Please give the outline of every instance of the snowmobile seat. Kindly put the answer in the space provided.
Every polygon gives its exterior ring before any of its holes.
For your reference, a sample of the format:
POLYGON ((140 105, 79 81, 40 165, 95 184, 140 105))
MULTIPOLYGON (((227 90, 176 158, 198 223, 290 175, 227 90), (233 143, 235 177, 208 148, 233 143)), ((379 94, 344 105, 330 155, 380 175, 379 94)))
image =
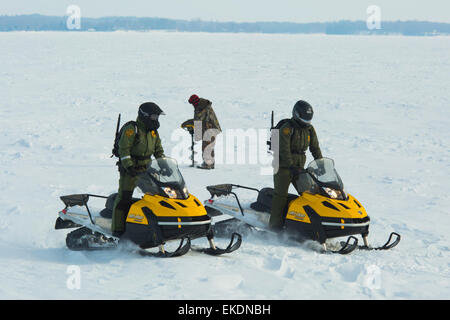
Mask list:
MULTIPOLYGON (((254 210, 261 212, 266 212, 270 213, 271 212, 273 193, 274 189, 272 188, 264 188, 259 191, 259 193, 257 198, 257 202, 251 203, 250 207, 254 210)), ((289 203, 293 200, 298 199, 299 195, 289 193, 286 207, 286 211, 289 203)))
MULTIPOLYGON (((112 219, 112 214, 113 210, 114 202, 117 196, 117 193, 114 193, 110 195, 106 201, 104 209, 100 211, 100 216, 104 218, 111 219, 112 219)), ((139 198, 132 198, 130 205, 140 200, 142 200, 139 198)))

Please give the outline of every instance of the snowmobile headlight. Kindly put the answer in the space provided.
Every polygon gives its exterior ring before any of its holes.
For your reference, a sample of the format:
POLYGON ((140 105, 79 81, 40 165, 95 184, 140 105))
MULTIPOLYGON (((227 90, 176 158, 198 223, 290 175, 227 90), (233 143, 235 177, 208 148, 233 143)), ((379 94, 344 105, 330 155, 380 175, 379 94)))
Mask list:
POLYGON ((183 191, 185 198, 188 198, 189 196, 188 190, 185 186, 183 189, 183 191))
POLYGON ((329 198, 336 199, 341 197, 341 193, 340 192, 330 188, 326 187, 323 188, 326 193, 331 197, 329 198))
POLYGON ((176 199, 177 197, 177 192, 173 189, 169 187, 166 187, 163 189, 166 194, 169 198, 176 199))

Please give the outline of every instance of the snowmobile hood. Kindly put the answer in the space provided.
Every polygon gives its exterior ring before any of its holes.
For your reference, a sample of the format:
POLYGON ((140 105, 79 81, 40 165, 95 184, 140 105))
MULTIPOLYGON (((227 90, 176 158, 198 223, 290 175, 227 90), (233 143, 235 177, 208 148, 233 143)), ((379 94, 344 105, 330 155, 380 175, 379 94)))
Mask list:
POLYGON ((306 192, 300 197, 290 202, 287 215, 287 219, 309 223, 309 218, 307 214, 305 214, 308 209, 308 207, 312 209, 321 217, 329 218, 352 219, 362 219, 368 217, 366 210, 353 196, 349 195, 348 196, 347 200, 341 200, 333 199, 317 194, 311 194, 306 192))
POLYGON ((130 209, 129 214, 127 218, 127 222, 143 224, 148 224, 146 216, 144 213, 144 208, 148 208, 157 217, 177 217, 181 218, 206 216, 207 214, 206 210, 199 200, 194 196, 190 194, 187 199, 175 199, 159 196, 161 195, 151 195, 145 194, 143 199, 134 203, 130 209))

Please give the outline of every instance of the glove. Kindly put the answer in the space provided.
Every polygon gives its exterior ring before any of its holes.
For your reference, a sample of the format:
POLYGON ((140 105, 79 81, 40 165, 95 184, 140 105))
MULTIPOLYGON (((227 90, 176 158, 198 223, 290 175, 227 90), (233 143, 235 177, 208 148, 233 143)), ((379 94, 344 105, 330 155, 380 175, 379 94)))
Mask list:
MULTIPOLYGON (((318 166, 318 168, 314 170, 314 171, 317 176, 321 176, 325 174, 326 172, 325 168, 322 164, 322 166, 318 166)), ((322 158, 316 158, 318 159, 314 159, 317 160, 324 159, 322 158)))
POLYGON ((321 166, 322 167, 318 167, 315 171, 315 173, 318 175, 316 176, 321 176, 325 174, 326 172, 325 168, 321 166))
POLYGON ((173 171, 172 170, 167 164, 166 162, 160 161, 157 160, 160 168, 160 172, 162 176, 168 176, 172 175, 173 171))
POLYGON ((194 132, 194 123, 193 119, 189 119, 182 123, 181 127, 186 130, 191 134, 195 133, 194 132))
POLYGON ((129 176, 135 177, 140 174, 133 166, 132 166, 125 168, 127 174, 131 175, 129 176))
POLYGON ((173 171, 168 167, 164 167, 160 169, 162 170, 160 171, 162 176, 168 176, 172 175, 173 171))

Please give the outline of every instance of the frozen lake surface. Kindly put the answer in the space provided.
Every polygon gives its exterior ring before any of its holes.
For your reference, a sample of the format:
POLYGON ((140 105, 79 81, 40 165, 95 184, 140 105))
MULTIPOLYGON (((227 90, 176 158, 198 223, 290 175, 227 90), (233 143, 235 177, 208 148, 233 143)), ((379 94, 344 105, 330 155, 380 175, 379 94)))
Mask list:
MULTIPOLYGON (((150 32, 78 33, 60 32, 0 32, 0 204, 0 299, 372 299, 450 299, 450 194, 448 184, 450 176, 450 37, 430 37, 221 34, 150 32), (190 192, 203 201, 210 196, 204 186, 217 183, 235 183, 260 188, 273 185, 272 176, 260 174, 262 157, 255 163, 226 161, 226 150, 235 150, 224 133, 216 145, 220 161, 213 172, 188 168, 189 161, 185 156, 190 138, 179 131, 180 122, 192 117, 193 110, 186 100, 194 93, 211 100, 223 129, 263 130, 270 125, 270 111, 275 110, 276 120, 289 116, 294 103, 301 98, 310 102, 315 112, 313 123, 317 131, 323 155, 334 159, 347 191, 360 200, 371 218, 370 239, 373 244, 382 244, 391 231, 402 234, 402 241, 395 249, 385 252, 355 252, 347 256, 319 254, 301 245, 283 244, 280 240, 253 236, 245 237, 240 250, 227 256, 213 257, 193 252, 176 259, 146 258, 122 251, 106 252, 72 252, 65 247, 65 231, 53 230, 57 212, 64 207, 58 196, 74 193, 109 194, 117 190, 118 175, 114 159, 110 158, 117 116, 121 112, 123 121, 134 120, 141 102, 154 101, 165 111, 160 131, 166 154, 178 160, 190 192), (68 266, 78 266, 81 273, 81 288, 73 290, 67 288, 68 266)), ((193 244, 208 245, 206 240, 196 240, 193 244)), ((266 154, 260 147, 257 154, 266 154)))

